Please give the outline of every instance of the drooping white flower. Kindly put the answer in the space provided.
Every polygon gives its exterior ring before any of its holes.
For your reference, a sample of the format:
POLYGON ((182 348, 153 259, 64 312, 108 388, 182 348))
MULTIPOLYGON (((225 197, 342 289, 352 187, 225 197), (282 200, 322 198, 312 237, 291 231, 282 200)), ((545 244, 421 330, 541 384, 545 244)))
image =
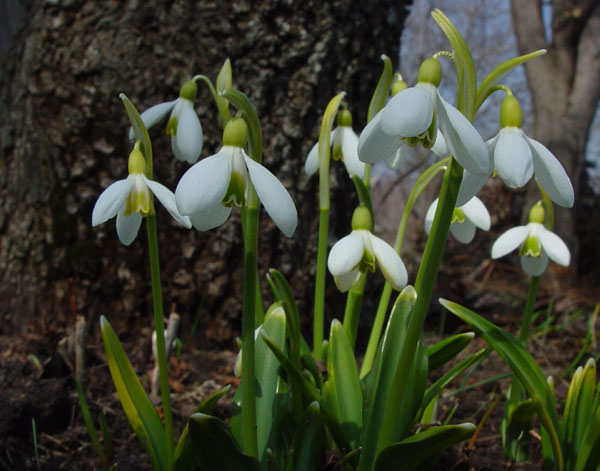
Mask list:
POLYGON ((173 217, 177 221, 187 228, 191 228, 192 224, 189 218, 180 214, 176 206, 174 194, 164 186, 147 178, 145 174, 145 160, 139 148, 139 141, 131 153, 129 159, 129 175, 126 179, 115 182, 105 189, 98 199, 93 209, 92 216, 92 226, 96 226, 105 222, 112 217, 117 216, 116 227, 119 240, 126 246, 131 244, 137 236, 141 223, 142 217, 154 213, 152 199, 153 193, 173 217))
POLYGON ((545 271, 549 258, 563 266, 568 266, 570 262, 570 253, 568 248, 559 236, 544 227, 543 223, 544 217, 544 208, 539 204, 533 207, 530 213, 529 223, 524 226, 518 226, 510 229, 500 236, 493 245, 491 255, 495 259, 503 256, 520 246, 520 258, 522 269, 531 276, 539 276, 545 271))
MULTIPOLYGON (((143 112, 141 117, 147 129, 158 123, 171 111, 166 131, 171 138, 171 148, 177 159, 193 164, 198 160, 203 147, 203 131, 198 117, 194 109, 193 101, 197 92, 196 82, 192 80, 185 83, 180 91, 180 96, 175 100, 158 104, 143 112)), ((130 131, 130 138, 133 138, 133 131, 130 131)))
MULTIPOLYGON (((365 172, 365 164, 358 159, 358 137, 352 128, 352 120, 350 112, 345 108, 338 113, 337 122, 337 127, 331 132, 330 136, 333 152, 333 159, 343 161, 350 176, 355 175, 364 180, 365 172)), ((318 171, 319 167, 318 142, 311 148, 305 163, 305 171, 308 175, 312 175, 318 171)))
POLYGON ((328 257, 328 268, 341 292, 346 292, 357 282, 361 274, 367 271, 374 272, 376 264, 378 264, 384 276, 396 290, 400 290, 407 284, 408 276, 405 266, 400 257, 394 249, 384 241, 371 233, 372 221, 368 208, 359 207, 355 210, 352 220, 352 233, 339 240, 332 248, 328 257))
POLYGON ((500 117, 501 129, 496 137, 491 139, 488 144, 498 176, 511 188, 521 188, 535 175, 543 189, 556 204, 565 207, 572 207, 574 203, 574 191, 568 175, 556 157, 542 144, 526 136, 521 128, 522 120, 521 108, 517 99, 510 94, 504 100, 501 106, 500 117))
MULTIPOLYGON (((450 228, 451 233, 455 239, 462 243, 467 244, 471 242, 475 236, 476 228, 486 231, 490 230, 491 220, 488 210, 479 198, 474 197, 464 205, 455 208, 450 228)), ((430 206, 425 217, 425 231, 429 234, 434 218, 438 202, 437 198, 430 206)))
POLYGON ((247 136, 247 126, 243 118, 234 117, 227 124, 224 131, 223 146, 215 155, 203 159, 191 167, 182 177, 175 191, 176 204, 181 213, 189 216, 195 228, 199 230, 208 230, 219 226, 227 220, 234 204, 242 208, 246 201, 249 181, 252 183, 260 200, 275 223, 286 236, 291 237, 297 225, 297 212, 291 197, 285 188, 273 174, 263 166, 249 157, 243 149, 247 136))
POLYGON ((362 161, 372 163, 389 158, 400 146, 400 140, 412 147, 420 142, 427 148, 433 146, 438 128, 441 130, 449 151, 464 168, 476 174, 486 173, 489 166, 487 149, 479 134, 465 116, 441 97, 437 88, 441 78, 441 66, 436 59, 430 58, 423 62, 419 71, 418 83, 415 87, 407 88, 394 95, 387 104, 365 128, 359 139, 359 157, 362 161))

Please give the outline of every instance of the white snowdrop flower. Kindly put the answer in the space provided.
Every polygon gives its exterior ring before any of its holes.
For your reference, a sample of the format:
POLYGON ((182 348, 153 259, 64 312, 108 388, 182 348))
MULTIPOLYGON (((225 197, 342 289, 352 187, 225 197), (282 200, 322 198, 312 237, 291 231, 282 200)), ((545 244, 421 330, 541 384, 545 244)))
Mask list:
POLYGON ((570 180, 566 172, 556 157, 542 144, 526 136, 521 128, 522 122, 522 113, 518 100, 510 94, 504 100, 501 106, 500 117, 501 130, 488 144, 498 176, 511 188, 521 188, 535 175, 543 189, 556 204, 565 207, 572 207, 574 203, 574 191, 570 180))
POLYGON ((140 150, 139 151, 139 140, 130 154, 128 163, 129 175, 126 179, 115 182, 105 189, 98 199, 93 209, 92 216, 92 226, 96 226, 117 215, 116 227, 119 240, 126 246, 130 245, 136 238, 141 224, 142 217, 154 213, 152 198, 152 192, 174 218, 181 224, 187 228, 192 226, 190 218, 181 215, 177 209, 174 194, 164 186, 147 178, 145 174, 145 160, 140 150))
MULTIPOLYGON (((476 228, 487 231, 491 228, 491 219, 488 210, 479 198, 474 197, 464 205, 455 208, 451 222, 450 231, 454 238, 461 243, 467 244, 471 242, 475 236, 476 228)), ((425 231, 429 234, 434 218, 438 202, 437 198, 430 206, 425 217, 425 231)))
POLYGON ((544 227, 544 209, 541 204, 537 204, 530 211, 529 221, 528 225, 511 228, 499 237, 493 245, 491 255, 495 259, 503 256, 520 246, 520 261, 523 271, 531 276, 539 276, 545 271, 549 258, 560 265, 568 266, 570 262, 570 253, 568 248, 559 236, 544 227))
POLYGON ((240 207, 244 206, 247 197, 248 181, 252 183, 260 200, 271 218, 286 236, 291 237, 297 225, 297 212, 291 197, 285 188, 273 174, 263 166, 249 157, 243 149, 247 138, 247 126, 243 118, 234 117, 226 125, 223 136, 223 147, 214 155, 203 159, 191 167, 182 177, 175 192, 177 206, 181 213, 189 216, 195 228, 199 230, 208 230, 219 226, 225 222, 230 215, 233 205, 240 207))
POLYGON ((397 290, 401 289, 407 284, 408 276, 405 266, 400 257, 394 249, 384 241, 371 233, 372 227, 372 220, 369 210, 364 207, 357 207, 354 212, 352 220, 352 233, 339 240, 332 248, 328 257, 328 268, 341 292, 346 292, 357 282, 361 274, 367 271, 374 272, 377 263, 387 281, 397 290))
MULTIPOLYGON (((197 93, 197 86, 194 79, 185 83, 180 90, 180 96, 175 100, 158 104, 143 112, 141 117, 147 129, 157 124, 170 111, 170 115, 166 130, 167 134, 171 137, 171 148, 177 159, 193 164, 198 160, 203 146, 203 131, 198 117, 194 109, 193 101, 197 93)), ((133 131, 130 129, 130 138, 133 138, 133 131)))
POLYGON ((359 157, 362 161, 372 163, 389 158, 399 147, 402 140, 411 147, 421 143, 427 148, 432 148, 439 126, 449 151, 464 168, 476 174, 486 173, 489 166, 487 149, 479 134, 465 116, 441 97, 438 88, 441 78, 441 66, 435 58, 429 58, 424 61, 419 71, 418 82, 415 87, 407 88, 394 95, 383 109, 365 128, 359 139, 359 157))
MULTIPOLYGON (((342 109, 337 116, 337 127, 331 132, 330 139, 333 151, 332 156, 334 160, 341 160, 343 161, 350 176, 357 176, 363 180, 365 176, 365 165, 358 157, 358 137, 352 128, 352 118, 350 112, 346 109, 342 109)), ((318 146, 318 141, 311 149, 305 163, 305 171, 308 175, 312 175, 318 171, 319 167, 318 146)))

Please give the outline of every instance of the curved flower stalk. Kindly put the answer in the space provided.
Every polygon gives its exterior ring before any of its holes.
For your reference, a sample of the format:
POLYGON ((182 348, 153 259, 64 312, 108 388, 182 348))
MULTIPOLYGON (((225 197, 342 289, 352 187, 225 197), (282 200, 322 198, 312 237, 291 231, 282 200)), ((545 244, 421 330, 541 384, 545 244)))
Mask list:
MULTIPOLYGON (((331 133, 330 139, 332 143, 333 155, 333 159, 343 161, 350 176, 356 175, 362 179, 365 179, 365 164, 359 160, 358 153, 358 137, 352 128, 352 118, 350 112, 346 109, 339 111, 337 118, 337 126, 331 133)), ((305 163, 305 172, 309 175, 313 175, 318 171, 319 167, 318 142, 311 148, 305 163)))
MULTIPOLYGON (((149 129, 160 121, 170 112, 170 116, 167 125, 166 132, 171 138, 171 147, 176 159, 193 164, 198 160, 203 146, 203 131, 198 117, 194 109, 193 101, 197 93, 197 85, 193 79, 184 84, 180 90, 179 98, 175 100, 158 104, 143 112, 141 116, 145 126, 149 129)), ((130 132, 131 139, 134 133, 130 132)))
POLYGON ((329 255, 327 264, 330 272, 334 277, 337 287, 343 292, 347 291, 359 280, 361 273, 368 271, 374 272, 377 263, 386 279, 395 290, 400 290, 407 284, 408 276, 404 263, 394 249, 381 239, 372 234, 372 220, 369 210, 364 207, 357 207, 354 212, 352 220, 352 233, 339 240, 332 248, 329 255))
POLYGON ((394 95, 385 107, 371 120, 359 138, 359 157, 362 161, 370 163, 389 159, 403 143, 412 147, 421 142, 425 148, 430 148, 434 145, 438 126, 444 137, 449 151, 464 168, 476 174, 485 174, 489 166, 487 149, 479 134, 465 116, 441 97, 437 88, 441 79, 441 66, 437 59, 429 58, 424 61, 419 71, 418 82, 415 87, 407 88, 394 95))
POLYGON ((549 258, 560 265, 568 266, 570 262, 570 253, 568 248, 561 238, 551 231, 545 228, 543 224, 545 213, 543 206, 539 202, 531 209, 528 224, 510 229, 500 236, 492 246, 491 255, 495 259, 503 256, 520 246, 520 260, 523 271, 531 276, 539 276, 545 271, 549 258))
POLYGON ((219 226, 227 220, 234 205, 243 207, 248 195, 249 184, 253 185, 259 198, 267 212, 282 232, 289 237, 293 236, 297 223, 297 212, 291 197, 285 188, 271 172, 248 156, 243 148, 247 138, 247 126, 243 118, 233 117, 227 124, 224 131, 223 146, 215 155, 203 159, 190 168, 182 177, 175 191, 175 198, 177 207, 181 213, 189 216, 194 227, 199 230, 208 230, 219 226))
MULTIPOLYGON (((491 220, 489 212, 481 200, 475 196, 471 200, 464 205, 455 208, 450 227, 450 231, 456 240, 464 244, 470 243, 473 239, 477 228, 487 231, 491 228, 491 220)), ((425 217, 425 231, 429 234, 434 218, 438 202, 437 198, 430 206, 425 217)))
POLYGON ((499 177, 511 188, 518 188, 523 186, 535 175, 543 189, 556 204, 565 207, 572 207, 574 203, 574 192, 569 177, 557 158, 543 145, 535 140, 527 137, 521 128, 522 122, 522 112, 518 101, 513 95, 508 95, 501 104, 500 117, 501 129, 498 134, 488 142, 491 157, 499 177))
POLYGON ((112 217, 117 216, 116 225, 118 237, 122 244, 129 246, 137 236, 143 216, 154 214, 154 208, 152 200, 153 193, 173 217, 177 221, 187 228, 191 228, 192 224, 189 217, 181 215, 177 209, 174 194, 163 185, 147 178, 144 173, 146 162, 140 150, 140 144, 138 140, 130 154, 128 163, 129 175, 126 179, 115 182, 105 189, 96 202, 92 214, 92 226, 96 226, 105 222, 112 217))

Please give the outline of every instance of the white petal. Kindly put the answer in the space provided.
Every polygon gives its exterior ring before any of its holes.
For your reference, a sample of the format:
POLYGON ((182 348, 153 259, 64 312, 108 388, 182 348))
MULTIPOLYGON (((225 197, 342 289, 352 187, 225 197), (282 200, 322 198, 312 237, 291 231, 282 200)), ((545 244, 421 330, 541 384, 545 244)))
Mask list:
POLYGON ((144 181, 149 188, 171 215, 171 216, 186 228, 191 228, 192 225, 189 217, 180 214, 177 208, 175 200, 175 196, 168 188, 157 182, 150 180, 145 176, 143 176, 144 181))
POLYGON ((383 110, 381 121, 382 130, 389 135, 403 138, 418 136, 427 130, 431 124, 434 110, 432 101, 427 91, 421 88, 413 87, 401 91, 391 98, 383 110))
POLYGON ((316 173, 319 169, 318 146, 318 142, 313 145, 307 157, 305 164, 305 173, 308 175, 312 175, 316 173))
POLYGON ((526 139, 532 150, 534 169, 535 174, 544 190, 552 200, 557 204, 564 207, 572 207, 574 203, 574 191, 570 180, 566 172, 558 160, 545 146, 538 142, 525 136, 526 139))
POLYGON ((177 145, 177 138, 175 137, 171 137, 171 148, 173 153, 178 160, 182 161, 186 161, 185 157, 180 151, 177 145))
POLYGON ((359 263, 363 257, 364 249, 363 238, 360 233, 355 231, 336 242, 330 251, 327 262, 329 270, 334 277, 339 277, 353 270, 359 263))
POLYGON ((386 164, 390 169, 394 170, 398 170, 407 160, 410 153, 410 148, 401 142, 400 146, 395 153, 389 158, 385 159, 386 164))
POLYGON ((381 118, 384 110, 381 110, 367 125, 363 130, 359 138, 358 147, 358 155, 360 160, 367 163, 375 163, 393 157, 398 149, 401 145, 401 141, 396 137, 385 133, 381 127, 381 118))
POLYGON ((334 282, 335 280, 336 285, 341 292, 347 292, 354 284, 358 280, 360 276, 360 272, 357 270, 351 270, 350 272, 334 277, 334 282))
POLYGON ((124 207, 118 212, 116 223, 116 228, 119 240, 126 246, 128 246, 134 241, 138 234, 142 219, 142 217, 138 212, 133 212, 128 216, 124 216, 124 207))
POLYGON ((463 176, 457 197, 456 206, 459 207, 464 205, 474 197, 486 183, 488 179, 488 174, 474 174, 465 169, 463 172, 463 176))
POLYGON ((365 164, 359 160, 358 153, 358 137, 351 127, 345 126, 341 126, 336 129, 336 138, 340 139, 342 148, 343 160, 347 170, 350 176, 355 175, 364 180, 365 172, 365 164))
POLYGON ((383 240, 371 234, 370 233, 370 238, 378 265, 387 281, 389 281, 393 288, 400 291, 408 282, 408 275, 405 266, 397 252, 388 244, 383 240))
POLYGON ((125 201, 133 184, 133 179, 124 179, 113 183, 102 192, 97 201, 93 209, 92 216, 92 226, 96 226, 105 222, 116 215, 125 204, 125 201))
POLYGON ((511 188, 519 188, 525 185, 531 178, 533 174, 533 163, 532 154, 528 144, 521 130, 515 127, 505 127, 499 133, 494 153, 494 163, 499 177, 511 188))
POLYGON ((437 101, 438 125, 444 136, 447 145, 450 152, 463 167, 473 173, 478 174, 483 174, 487 173, 490 166, 488 149, 478 132, 464 115, 454 107, 448 103, 437 92, 437 101))
POLYGON ((176 203, 180 214, 189 215, 204 211, 220 203, 226 194, 231 175, 231 157, 234 147, 224 146, 218 153, 200 161, 187 170, 178 183, 175 193, 176 203))
POLYGON ((464 223, 456 222, 450 225, 450 231, 454 238, 458 241, 464 244, 467 244, 471 242, 475 236, 476 228, 474 224, 467 219, 464 223))
POLYGON ((244 153, 244 159, 248 168, 250 179, 254 186, 260 200, 271 218, 282 232, 288 237, 292 237, 297 225, 297 212, 293 200, 281 182, 268 170, 260 164, 254 161, 244 153))
POLYGON ((469 202, 461 207, 467 219, 473 223, 477 227, 483 230, 488 231, 491 226, 491 220, 490 215, 487 209, 481 200, 477 197, 473 197, 469 202))
MULTIPOLYGON (((148 129, 155 125, 157 123, 174 107, 177 100, 173 100, 173 101, 161 103, 153 106, 144 112, 140 115, 145 126, 148 129)), ((134 135, 132 127, 130 128, 129 135, 129 139, 134 139, 134 135)))
POLYGON ((541 257, 535 257, 521 256, 520 259, 521 267, 525 273, 531 276, 541 276, 545 270, 547 266, 548 262, 548 256, 542 251, 541 257))
POLYGON ((190 215, 190 218, 194 228, 201 231, 204 231, 212 229, 221 225, 227 220, 232 210, 232 207, 226 207, 219 203, 213 207, 208 209, 205 211, 190 215))
POLYGON ((439 198, 436 198, 431 204, 428 209, 424 220, 424 225, 426 233, 429 234, 435 215, 435 214, 437 207, 438 202, 439 198))
POLYGON ((197 161, 202 150, 203 142, 203 133, 199 119, 194 109, 192 100, 182 99, 183 103, 177 126, 176 136, 178 149, 188 163, 192 164, 197 161))
POLYGON ((434 144, 431 148, 431 151, 435 154, 440 158, 444 158, 449 157, 450 153, 444 137, 438 128, 436 132, 436 138, 434 144))
POLYGON ((568 266, 570 262, 570 253, 568 247, 560 237, 549 230, 544 229, 539 233, 539 238, 543 249, 553 261, 563 266, 568 266))
POLYGON ((497 239, 493 245, 491 251, 492 258, 496 259, 505 255, 516 248, 526 239, 529 232, 528 226, 518 226, 508 230, 497 239))

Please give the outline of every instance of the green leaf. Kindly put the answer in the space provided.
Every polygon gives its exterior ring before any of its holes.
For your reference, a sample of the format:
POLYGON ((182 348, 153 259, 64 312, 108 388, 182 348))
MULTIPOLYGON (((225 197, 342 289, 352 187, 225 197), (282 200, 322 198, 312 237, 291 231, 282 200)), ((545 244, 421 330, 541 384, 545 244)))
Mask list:
POLYGON ((560 471, 564 470, 564 457, 560 437, 560 430, 554 395, 547 383, 542 372, 534 359, 514 336, 491 323, 475 313, 451 301, 440 299, 440 303, 447 309, 475 329, 498 354, 503 358, 532 399, 540 422, 547 431, 551 442, 556 469, 560 471))
POLYGON ((152 161, 153 161, 151 144, 148 132, 139 113, 127 96, 123 92, 118 96, 122 101, 132 127, 136 140, 140 141, 141 149, 146 161, 146 174, 147 178, 152 179, 152 161))
POLYGON ((228 428, 219 418, 197 412, 189 418, 189 432, 196 460, 202 469, 211 470, 234 471, 261 471, 260 464, 255 458, 244 454, 228 428))
POLYGON ((319 206, 320 210, 330 210, 329 192, 329 170, 331 147, 330 137, 334 121, 341 103, 346 93, 342 92, 330 100, 323 116, 320 129, 318 145, 319 167, 319 206))
POLYGON ((574 469, 576 471, 596 471, 600 464, 600 392, 597 392, 594 404, 594 410, 590 411, 590 415, 587 421, 587 427, 581 444, 578 449, 577 458, 574 469))
POLYGON ((438 368, 444 365, 449 361, 455 358, 472 340, 475 334, 472 331, 451 336, 433 345, 427 349, 427 354, 429 361, 429 372, 433 371, 438 368))
POLYGON ((167 470, 171 468, 168 455, 165 432, 160 418, 140 383, 114 331, 103 315, 100 320, 103 341, 106 359, 122 406, 132 428, 144 446, 149 452, 155 469, 161 471, 167 470))
POLYGON ((316 471, 326 442, 324 430, 320 414, 320 407, 317 401, 313 401, 306 410, 301 423, 297 429, 293 440, 291 454, 291 467, 290 471, 316 471))
POLYGON ((431 428, 386 447, 378 454, 375 466, 375 471, 407 471, 431 469, 432 465, 437 461, 445 449, 457 443, 464 441, 472 436, 476 428, 473 424, 465 423, 465 424, 441 426, 431 428))
POLYGON ((377 85, 372 96, 369 107, 367 117, 367 122, 369 122, 385 105, 389 93, 393 78, 392 61, 386 56, 382 54, 381 58, 384 64, 383 70, 377 85))
POLYGON ((221 95, 232 103, 236 108, 242 112, 242 117, 245 119, 248 126, 249 138, 249 156, 254 160, 261 163, 262 159, 262 137, 260 121, 253 105, 245 94, 235 89, 229 89, 224 91, 221 95))
POLYGON ((374 213, 370 196, 370 192, 364 181, 359 177, 354 174, 351 178, 355 186, 357 193, 360 205, 365 207, 369 210, 371 217, 372 221, 374 221, 374 213))
POLYGON ((525 461, 529 459, 529 454, 528 452, 530 440, 529 432, 532 427, 535 414, 535 408, 531 399, 519 403, 511 410, 506 423, 504 437, 504 443, 505 451, 510 458, 521 461, 525 461))
POLYGON ((331 324, 327 362, 328 366, 328 381, 331 387, 332 398, 335 412, 347 438, 353 448, 357 446, 360 433, 362 429, 362 392, 353 350, 342 325, 338 320, 334 319, 331 324))

